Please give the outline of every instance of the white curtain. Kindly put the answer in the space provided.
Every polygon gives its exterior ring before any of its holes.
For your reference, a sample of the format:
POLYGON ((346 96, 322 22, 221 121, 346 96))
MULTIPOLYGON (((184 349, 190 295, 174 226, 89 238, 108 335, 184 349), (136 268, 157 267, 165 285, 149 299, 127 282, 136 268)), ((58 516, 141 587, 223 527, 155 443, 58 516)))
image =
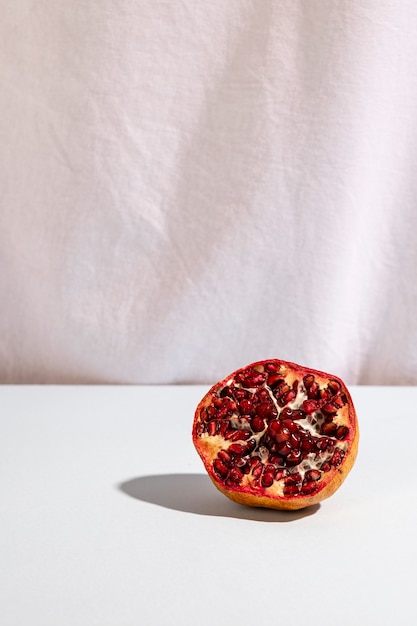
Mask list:
POLYGON ((210 383, 257 359, 277 357, 333 373, 351 384, 417 384, 417 4, 412 0, 180 0, 2 0, 0 27, 0 378, 1 383, 210 383))

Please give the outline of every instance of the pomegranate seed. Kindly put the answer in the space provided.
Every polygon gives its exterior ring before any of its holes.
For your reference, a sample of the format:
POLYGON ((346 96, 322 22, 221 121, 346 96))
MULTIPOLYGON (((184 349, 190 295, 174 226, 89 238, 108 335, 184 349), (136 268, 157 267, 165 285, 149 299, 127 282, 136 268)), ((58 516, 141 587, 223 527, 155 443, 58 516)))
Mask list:
POLYGON ((256 407, 255 411, 258 417, 265 418, 271 417, 276 414, 276 409, 272 406, 270 402, 262 402, 256 407))
POLYGON ((283 426, 288 429, 291 433, 297 433, 299 432, 299 428, 297 424, 292 420, 288 419, 286 419, 282 421, 282 426, 283 426))
POLYGON ((283 488, 284 495, 295 495, 299 493, 299 486, 295 484, 293 485, 284 486, 284 490, 283 488))
POLYGON ((213 464, 214 471, 223 479, 227 476, 229 470, 226 466, 221 460, 217 459, 216 458, 213 464))
POLYGON ((281 425, 279 421, 275 420, 273 420, 269 423, 268 428, 268 432, 271 436, 275 437, 275 436, 279 431, 281 429, 281 425))
POLYGON ((261 432, 265 427, 264 420, 257 416, 256 416, 252 419, 251 423, 252 429, 255 432, 261 432))
POLYGON ((336 406, 338 408, 342 408, 344 405, 344 403, 341 397, 342 396, 334 396, 332 400, 332 404, 336 406))
POLYGON ((229 385, 225 385, 220 391, 219 394, 222 398, 229 397, 230 397, 231 391, 231 389, 229 385))
POLYGON ((219 424, 217 421, 211 420, 207 425, 207 431, 210 436, 214 436, 216 434, 219 424))
POLYGON ((224 465, 229 466, 231 466, 233 464, 233 460, 229 453, 225 450, 220 450, 218 454, 218 458, 222 461, 224 465))
POLYGON ((218 435, 219 434, 224 437, 225 434, 229 426, 229 421, 226 420, 222 420, 219 427, 218 431, 218 435))
POLYGON ((286 476, 286 470, 277 469, 275 475, 275 480, 280 480, 286 476))
POLYGON ((285 378, 284 380, 279 374, 273 374, 268 376, 267 381, 268 386, 272 389, 274 389, 285 382, 285 378))
POLYGON ((240 484, 241 481, 243 477, 243 473, 238 469, 236 468, 232 468, 229 473, 228 476, 228 480, 232 483, 236 484, 240 484))
POLYGON ((330 392, 332 395, 336 395, 341 389, 341 387, 340 383, 336 380, 332 380, 334 379, 328 381, 328 388, 330 392))
POLYGON ((293 449, 287 456, 287 462, 291 464, 297 464, 301 461, 302 455, 300 450, 298 449, 293 449))
POLYGON ((263 474, 261 478, 261 485, 266 488, 270 487, 273 483, 274 482, 275 470, 273 471, 268 471, 263 474))
POLYGON ((288 476, 285 481, 285 485, 299 484, 301 481, 301 475, 298 473, 293 473, 288 476))
POLYGON ((256 446, 256 440, 254 439, 249 439, 251 440, 247 441, 245 448, 245 452, 244 455, 246 455, 250 454, 255 450, 256 446))
POLYGON ((331 440, 327 437, 321 437, 316 440, 316 447, 321 451, 323 451, 327 449, 331 444, 331 440))
POLYGON ((346 426, 345 426, 342 425, 338 427, 336 433, 336 437, 338 440, 342 440, 347 436, 349 432, 349 428, 346 426))
POLYGON ((307 495, 312 493, 317 490, 318 486, 316 482, 305 482, 301 487, 301 493, 307 495))
POLYGON ((330 471, 331 467, 330 463, 328 462, 327 462, 322 465, 321 469, 323 472, 327 472, 330 471))
POLYGON ((249 415, 253 410, 253 402, 250 400, 245 399, 240 402, 239 407, 241 413, 245 415, 249 415))
POLYGON ((300 444, 300 438, 297 434, 293 433, 292 432, 289 441, 289 442, 294 448, 298 448, 300 444))
POLYGON ((315 381, 315 377, 313 374, 309 374, 305 376, 304 375, 303 381, 306 388, 307 389, 309 389, 314 382, 315 381))
POLYGON ((312 469, 314 470, 309 470, 305 473, 305 477, 304 477, 307 482, 319 480, 321 476, 321 472, 318 470, 312 469))
POLYGON ((258 373, 252 373, 254 374, 250 375, 241 382, 242 386, 246 388, 253 388, 262 385, 265 379, 265 378, 264 374, 258 373))
POLYGON ((308 398, 312 398, 315 399, 318 397, 319 387, 317 383, 315 382, 313 382, 307 392, 308 398))
POLYGON ((252 432, 246 429, 237 429, 231 438, 232 441, 246 440, 247 439, 252 435, 252 432))
POLYGON ((329 403, 328 403, 321 407, 322 412, 326 415, 331 416, 335 415, 337 413, 337 409, 333 404, 329 403))
POLYGON ((336 448, 330 461, 331 465, 338 467, 342 462, 345 454, 344 451, 343 451, 338 448, 336 448))
POLYGON ((291 388, 290 390, 283 394, 281 398, 281 402, 284 404, 288 404, 290 402, 295 399, 296 395, 295 390, 294 392, 291 388))
POLYGON ((254 478, 259 478, 262 473, 263 469, 263 466, 261 462, 259 460, 258 464, 255 465, 252 470, 252 474, 254 478))
POLYGON ((280 455, 285 456, 286 456, 293 450, 287 441, 284 441, 277 445, 277 451, 280 455))
POLYGON ((234 393, 235 397, 238 402, 242 401, 243 399, 247 399, 251 397, 251 394, 247 391, 243 389, 235 388, 234 393))
POLYGON ((292 413, 292 419, 295 420, 305 419, 306 415, 306 413, 302 410, 294 410, 292 413))
POLYGON ((297 393, 298 388, 299 384, 299 382, 296 378, 293 383, 292 387, 295 393, 297 393))
POLYGON ((329 436, 334 436, 337 430, 337 426, 335 423, 331 422, 327 422, 322 425, 321 430, 321 434, 329 436))
POLYGON ((301 441, 300 446, 301 451, 304 452, 310 452, 314 449, 314 445, 312 441, 308 439, 301 441))
POLYGON ((329 400, 331 396, 330 392, 326 389, 321 389, 318 394, 320 398, 320 400, 325 401, 329 400))
POLYGON ((241 445, 243 444, 236 443, 234 443, 229 446, 228 451, 234 453, 232 454, 241 455, 243 454, 245 450, 245 446, 241 445))
POLYGON ((279 430, 275 433, 275 439, 277 443, 285 442, 289 441, 291 433, 289 429, 283 426, 281 426, 279 430))
POLYGON ((316 401, 312 400, 305 400, 303 403, 303 409, 305 413, 310 414, 319 409, 318 404, 316 401))
POLYGON ((277 390, 277 393, 278 397, 282 397, 285 394, 291 389, 289 385, 285 382, 279 386, 277 390))

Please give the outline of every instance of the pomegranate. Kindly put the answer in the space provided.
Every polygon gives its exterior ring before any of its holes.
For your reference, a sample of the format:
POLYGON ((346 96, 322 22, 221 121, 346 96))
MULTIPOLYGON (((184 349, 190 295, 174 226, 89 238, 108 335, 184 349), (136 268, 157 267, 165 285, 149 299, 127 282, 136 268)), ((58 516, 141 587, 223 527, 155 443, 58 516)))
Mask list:
POLYGON ((349 393, 343 382, 337 377, 292 363, 274 359, 254 363, 236 371, 212 387, 199 403, 195 414, 192 434, 194 444, 213 483, 224 494, 240 504, 278 509, 296 510, 315 504, 331 496, 339 487, 354 464, 357 453, 359 434, 356 413, 349 393))

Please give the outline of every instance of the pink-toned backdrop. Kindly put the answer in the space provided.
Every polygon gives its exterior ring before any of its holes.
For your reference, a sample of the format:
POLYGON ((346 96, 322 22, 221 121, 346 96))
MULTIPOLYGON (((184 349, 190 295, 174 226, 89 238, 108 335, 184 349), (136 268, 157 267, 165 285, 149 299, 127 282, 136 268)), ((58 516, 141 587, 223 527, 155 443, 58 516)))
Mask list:
POLYGON ((18 0, 3 7, 0 29, 0 383, 209 383, 254 360, 276 356, 335 373, 351 384, 417 384, 417 4, 412 0, 321 0, 173 2, 159 0, 41 1, 18 0))

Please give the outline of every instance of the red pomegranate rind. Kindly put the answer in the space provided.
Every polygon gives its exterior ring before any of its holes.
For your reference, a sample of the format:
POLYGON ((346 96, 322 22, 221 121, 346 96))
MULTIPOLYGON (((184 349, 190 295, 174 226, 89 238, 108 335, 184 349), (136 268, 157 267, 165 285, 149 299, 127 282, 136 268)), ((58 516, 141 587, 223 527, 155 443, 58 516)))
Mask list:
POLYGON ((340 378, 292 363, 274 359, 254 363, 236 371, 212 387, 200 402, 195 413, 192 436, 194 444, 212 481, 219 490, 231 499, 241 504, 271 508, 294 510, 313 505, 331 496, 340 486, 355 462, 358 447, 359 433, 356 414, 350 394, 340 378))

